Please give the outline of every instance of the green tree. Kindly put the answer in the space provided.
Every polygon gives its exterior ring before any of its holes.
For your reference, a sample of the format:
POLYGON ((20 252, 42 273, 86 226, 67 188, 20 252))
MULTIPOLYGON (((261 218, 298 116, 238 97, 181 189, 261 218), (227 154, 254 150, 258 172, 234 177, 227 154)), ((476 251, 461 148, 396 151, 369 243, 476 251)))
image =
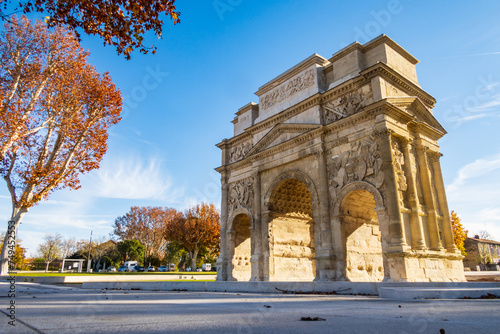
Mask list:
POLYGON ((117 247, 118 251, 121 255, 123 262, 131 260, 139 260, 143 258, 144 254, 144 247, 139 241, 135 240, 125 240, 117 243, 117 247))
POLYGON ((467 255, 464 245, 465 241, 467 237, 468 232, 469 231, 464 229, 460 219, 457 214, 453 211, 451 211, 451 219, 454 241, 456 246, 461 252, 463 256, 467 255))

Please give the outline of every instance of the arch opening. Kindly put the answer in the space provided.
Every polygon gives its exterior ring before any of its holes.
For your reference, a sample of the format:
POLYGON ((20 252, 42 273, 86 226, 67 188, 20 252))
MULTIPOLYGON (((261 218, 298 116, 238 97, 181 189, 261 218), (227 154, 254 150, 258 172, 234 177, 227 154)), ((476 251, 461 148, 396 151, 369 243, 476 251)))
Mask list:
POLYGON ((304 183, 297 179, 291 178, 280 182, 272 192, 269 203, 270 218, 268 227, 269 243, 269 262, 270 280, 281 281, 311 281, 315 279, 316 275, 315 245, 313 211, 310 191, 304 183))
POLYGON ((251 231, 250 229, 251 225, 250 218, 245 214, 239 214, 234 218, 233 225, 233 232, 234 236, 233 238, 234 242, 232 262, 232 280, 237 281, 249 281, 251 277, 251 231))
POLYGON ((382 248, 382 235, 380 230, 379 221, 375 209, 376 205, 374 196, 366 190, 357 189, 350 192, 343 199, 341 208, 342 226, 344 237, 344 242, 346 261, 346 279, 350 281, 378 282, 384 280, 384 258, 382 248))

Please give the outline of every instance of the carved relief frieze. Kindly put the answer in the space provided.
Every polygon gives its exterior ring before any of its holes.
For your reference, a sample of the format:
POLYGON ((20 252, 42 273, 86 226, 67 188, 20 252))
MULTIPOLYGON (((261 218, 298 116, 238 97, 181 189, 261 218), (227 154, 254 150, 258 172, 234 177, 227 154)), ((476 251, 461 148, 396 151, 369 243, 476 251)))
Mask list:
POLYGON ((252 143, 250 142, 245 142, 231 148, 230 151, 230 163, 232 163, 243 159, 248 152, 249 152, 252 147, 252 143))
POLYGON ((361 111, 367 105, 374 101, 373 99, 371 91, 368 85, 367 85, 355 92, 350 93, 341 97, 336 100, 326 103, 324 107, 325 113, 325 123, 328 124, 338 120, 345 117, 352 115, 361 111))
POLYGON ((372 183, 377 188, 381 187, 384 181, 384 177, 383 173, 380 169, 382 161, 378 143, 373 136, 363 141, 359 141, 352 144, 350 150, 338 155, 331 157, 329 162, 330 186, 333 191, 339 191, 347 184, 354 181, 364 181, 372 183))
POLYGON ((280 85, 276 88, 265 94, 260 100, 259 106, 261 110, 265 110, 269 108, 291 96, 298 92, 303 90, 313 85, 315 81, 316 75, 316 71, 312 68, 305 71, 301 74, 290 80, 280 85))
POLYGON ((234 182, 229 184, 229 194, 228 198, 229 206, 229 211, 230 213, 234 211, 239 208, 245 208, 249 210, 253 209, 254 194, 254 190, 253 186, 254 182, 253 176, 245 179, 234 182))
POLYGON ((405 163, 405 158, 403 152, 401 151, 399 143, 393 139, 391 144, 391 148, 393 159, 393 166, 395 174, 396 185, 399 192, 399 197, 401 209, 402 208, 406 207, 406 200, 405 202, 407 187, 408 189, 407 181, 403 167, 405 163))
POLYGON ((392 152, 394 160, 393 162, 394 170, 396 174, 396 181, 398 189, 398 190, 405 191, 407 190, 407 186, 406 177, 404 173, 403 166, 405 162, 404 156, 400 149, 400 148, 399 144, 395 141, 393 141, 391 147, 392 145, 392 152))

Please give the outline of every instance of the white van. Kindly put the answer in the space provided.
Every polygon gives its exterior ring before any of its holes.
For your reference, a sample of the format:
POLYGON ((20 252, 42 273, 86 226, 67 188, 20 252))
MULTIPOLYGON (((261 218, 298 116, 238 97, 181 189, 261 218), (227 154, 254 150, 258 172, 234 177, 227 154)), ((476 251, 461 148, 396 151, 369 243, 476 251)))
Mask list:
POLYGON ((125 268, 126 267, 125 271, 133 271, 138 264, 138 262, 136 261, 126 261, 124 264, 125 268))
POLYGON ((211 264, 207 263, 206 263, 202 265, 202 271, 211 271, 211 264))

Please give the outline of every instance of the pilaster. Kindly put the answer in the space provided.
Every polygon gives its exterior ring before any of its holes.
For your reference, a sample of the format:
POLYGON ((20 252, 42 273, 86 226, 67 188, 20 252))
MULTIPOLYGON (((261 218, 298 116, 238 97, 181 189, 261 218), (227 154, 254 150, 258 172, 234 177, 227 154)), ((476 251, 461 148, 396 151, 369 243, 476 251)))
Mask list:
POLYGON ((407 247, 403 231, 404 231, 403 224, 400 213, 400 196, 395 176, 394 165, 394 158, 392 154, 392 130, 384 129, 376 132, 380 143, 380 150, 382 161, 382 165, 380 169, 384 176, 384 194, 386 206, 388 229, 390 239, 388 243, 388 247, 387 251, 392 252, 405 251, 407 247))
POLYGON ((421 179, 424 200, 427 210, 428 218, 428 222, 430 241, 431 244, 430 247, 433 250, 439 251, 443 250, 439 234, 439 230, 437 218, 436 205, 436 200, 432 191, 430 172, 428 168, 427 152, 427 148, 420 143, 417 147, 417 153, 421 179))
POLYGON ((415 174, 412 167, 411 158, 411 143, 409 139, 405 138, 402 141, 403 151, 405 163, 405 174, 406 174, 408 189, 407 187, 408 201, 411 209, 410 218, 410 224, 412 240, 412 248, 415 249, 421 250, 426 248, 424 239, 424 235, 423 231, 422 222, 419 215, 419 201, 417 191, 415 178, 414 176, 415 174))
POLYGON ((441 170, 440 162, 440 158, 442 154, 438 152, 431 152, 430 155, 434 172, 437 194, 442 214, 443 214, 443 233, 445 244, 447 251, 454 253, 459 253, 458 249, 455 244, 453 236, 452 226, 451 222, 450 213, 448 206, 443 178, 441 170))

